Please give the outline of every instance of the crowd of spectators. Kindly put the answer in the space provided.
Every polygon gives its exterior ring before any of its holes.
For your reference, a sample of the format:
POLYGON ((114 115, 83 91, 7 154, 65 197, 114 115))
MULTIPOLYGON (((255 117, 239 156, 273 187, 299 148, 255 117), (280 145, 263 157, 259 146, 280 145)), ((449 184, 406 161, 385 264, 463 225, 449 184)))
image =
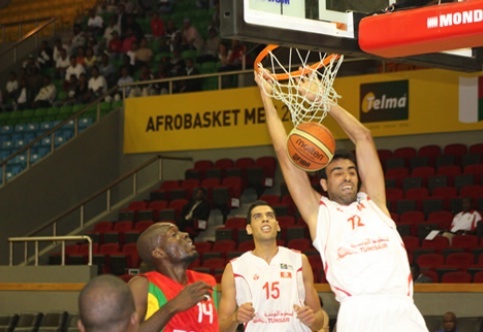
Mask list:
MULTIPOLYGON (((203 63, 210 62, 216 63, 214 71, 240 70, 246 54, 246 45, 236 40, 222 40, 219 34, 219 3, 215 0, 191 0, 194 11, 201 7, 209 15, 205 18, 207 23, 206 33, 202 33, 189 16, 195 12, 186 12, 182 21, 173 19, 177 6, 176 0, 148 1, 106 1, 88 10, 86 15, 74 23, 72 32, 67 40, 57 38, 52 42, 44 39, 36 52, 29 55, 18 70, 11 70, 7 83, 0 90, 0 110, 7 111, 30 109, 87 103, 104 94, 116 85, 143 81, 195 75, 200 74, 200 67, 203 63)), ((192 80, 174 80, 171 86, 167 83, 146 84, 126 89, 126 95, 130 97, 159 94, 189 92, 202 90, 202 82, 199 78, 192 80)), ((106 101, 123 99, 123 92, 119 89, 106 97, 106 101)))

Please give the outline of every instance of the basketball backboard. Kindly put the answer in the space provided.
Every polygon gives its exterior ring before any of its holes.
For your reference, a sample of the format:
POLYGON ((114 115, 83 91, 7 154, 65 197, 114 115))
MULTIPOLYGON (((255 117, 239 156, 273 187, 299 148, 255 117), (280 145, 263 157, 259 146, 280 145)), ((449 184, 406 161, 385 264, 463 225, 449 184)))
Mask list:
MULTIPOLYGON (((369 5, 359 1, 343 0, 234 0, 230 1, 220 1, 221 9, 221 37, 226 38, 231 38, 263 44, 273 43, 281 46, 343 54, 348 58, 351 57, 378 60, 388 59, 378 55, 364 52, 359 45, 359 24, 361 20, 393 4, 396 0, 384 0, 372 1, 369 5)), ((414 65, 468 72, 482 71, 483 53, 480 48, 467 48, 456 51, 447 50, 440 52, 390 58, 390 61, 414 65)))

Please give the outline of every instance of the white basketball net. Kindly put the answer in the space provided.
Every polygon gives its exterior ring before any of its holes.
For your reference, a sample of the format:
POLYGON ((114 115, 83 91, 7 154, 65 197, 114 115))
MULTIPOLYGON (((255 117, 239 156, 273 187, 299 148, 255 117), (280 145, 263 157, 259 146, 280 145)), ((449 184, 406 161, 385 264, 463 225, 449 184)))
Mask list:
MULTIPOLYGON (((272 92, 269 91, 262 85, 264 91, 267 96, 282 101, 290 110, 293 124, 296 126, 300 123, 305 122, 320 122, 325 118, 330 107, 330 105, 337 104, 337 99, 340 97, 333 88, 333 84, 340 66, 343 61, 343 55, 333 57, 324 66, 324 60, 328 59, 329 54, 321 52, 313 52, 319 55, 320 60, 318 65, 312 66, 307 63, 310 53, 310 51, 303 55, 297 48, 290 48, 288 65, 283 65, 271 50, 266 57, 270 62, 272 68, 267 68, 272 74, 283 71, 289 78, 277 79, 277 75, 271 75, 275 78, 271 80, 272 86, 272 92), (306 99, 308 94, 301 91, 300 86, 302 82, 315 97, 313 100, 306 99), (302 74, 295 72, 302 68, 302 74)), ((260 61, 258 64, 259 69, 256 75, 263 76, 263 66, 260 61)))

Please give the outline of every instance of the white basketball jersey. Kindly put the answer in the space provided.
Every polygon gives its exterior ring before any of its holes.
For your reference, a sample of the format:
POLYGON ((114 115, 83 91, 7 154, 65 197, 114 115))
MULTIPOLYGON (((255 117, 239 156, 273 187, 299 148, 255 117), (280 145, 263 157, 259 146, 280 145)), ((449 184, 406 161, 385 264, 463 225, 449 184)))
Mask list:
POLYGON ((302 271, 302 259, 300 253, 284 247, 279 247, 279 251, 269 264, 263 259, 248 252, 231 261, 236 287, 236 301, 239 306, 247 302, 251 302, 255 310, 256 317, 246 324, 245 331, 254 332, 258 331, 263 332, 271 331, 284 332, 310 331, 309 327, 300 322, 296 317, 293 307, 295 305, 304 306, 305 294, 302 271))
POLYGON ((321 198, 316 235, 314 245, 321 254, 327 279, 339 302, 351 296, 372 295, 395 295, 412 296, 412 281, 407 254, 400 236, 393 221, 379 209, 375 203, 363 193, 359 193, 357 201, 348 206, 341 205, 324 197, 321 198))

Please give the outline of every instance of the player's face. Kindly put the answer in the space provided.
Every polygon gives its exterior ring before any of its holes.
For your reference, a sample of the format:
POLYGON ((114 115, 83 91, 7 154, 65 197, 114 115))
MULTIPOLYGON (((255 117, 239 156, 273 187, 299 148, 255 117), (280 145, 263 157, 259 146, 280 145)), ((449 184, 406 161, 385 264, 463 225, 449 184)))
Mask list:
POLYGON ((327 192, 330 199, 340 204, 348 205, 355 201, 356 199, 358 184, 358 177, 355 164, 350 159, 338 159, 331 162, 327 167, 326 171, 327 175, 327 179, 322 179, 321 184, 324 190, 327 192))
POLYGON ((276 238, 278 230, 280 232, 280 228, 273 209, 269 206, 256 206, 251 212, 251 223, 247 226, 247 230, 248 234, 253 234, 254 238, 265 239, 271 239, 276 238))
POLYGON ((174 262, 190 262, 198 257, 198 253, 193 243, 188 234, 188 233, 179 231, 178 227, 174 226, 168 228, 165 232, 160 233, 160 246, 166 255, 169 261, 174 262))
POLYGON ((450 315, 445 315, 443 319, 443 323, 444 331, 447 332, 454 332, 456 327, 456 323, 454 317, 453 317, 450 315))

